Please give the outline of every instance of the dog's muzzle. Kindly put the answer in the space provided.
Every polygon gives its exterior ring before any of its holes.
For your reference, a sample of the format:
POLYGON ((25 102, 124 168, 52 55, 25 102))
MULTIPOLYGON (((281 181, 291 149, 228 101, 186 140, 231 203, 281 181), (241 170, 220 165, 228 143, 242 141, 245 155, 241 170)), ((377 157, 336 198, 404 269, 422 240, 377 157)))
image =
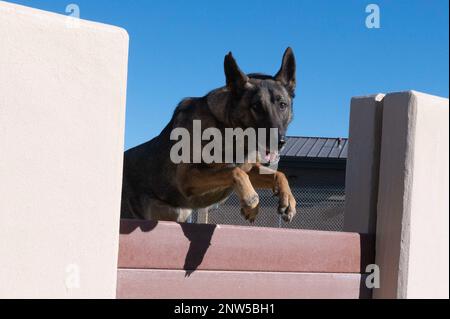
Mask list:
POLYGON ((280 160, 280 156, 279 152, 270 152, 272 153, 267 153, 264 159, 265 160, 264 163, 265 166, 271 166, 276 165, 278 164, 280 160))

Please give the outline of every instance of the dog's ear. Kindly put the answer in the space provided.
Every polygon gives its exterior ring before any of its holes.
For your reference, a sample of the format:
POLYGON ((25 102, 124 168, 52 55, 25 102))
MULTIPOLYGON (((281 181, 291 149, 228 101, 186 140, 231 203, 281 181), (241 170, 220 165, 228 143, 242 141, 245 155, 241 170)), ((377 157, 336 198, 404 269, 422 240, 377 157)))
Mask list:
POLYGON ((224 66, 227 87, 233 92, 238 93, 248 84, 249 79, 247 75, 241 71, 234 58, 230 51, 225 57, 224 66))
POLYGON ((288 90, 293 97, 295 93, 296 83, 296 63, 294 54, 292 48, 288 47, 284 54, 281 68, 275 76, 276 80, 281 82, 288 90))

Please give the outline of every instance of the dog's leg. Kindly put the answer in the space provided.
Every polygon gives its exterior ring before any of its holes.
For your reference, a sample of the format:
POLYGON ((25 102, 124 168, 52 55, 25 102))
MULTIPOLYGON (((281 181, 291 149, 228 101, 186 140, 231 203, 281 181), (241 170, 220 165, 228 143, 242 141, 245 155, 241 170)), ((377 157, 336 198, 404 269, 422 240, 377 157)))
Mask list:
POLYGON ((259 197, 254 188, 247 173, 243 170, 239 168, 235 168, 233 172, 234 187, 241 201, 241 213, 245 218, 247 220, 252 223, 254 222, 259 211, 259 197))
POLYGON ((272 189, 274 193, 279 197, 279 204, 278 213, 281 214, 284 220, 290 222, 296 213, 296 201, 292 193, 286 176, 282 173, 258 164, 253 167, 253 168, 248 174, 250 178, 251 183, 255 188, 272 189))
POLYGON ((252 222, 255 220, 259 207, 259 197, 253 187, 249 177, 245 171, 240 168, 223 168, 219 169, 213 168, 204 168, 200 169, 196 168, 190 168, 183 172, 182 185, 181 190, 187 197, 204 194, 216 188, 224 188, 233 187, 237 194, 241 202, 241 211, 247 220, 252 222))

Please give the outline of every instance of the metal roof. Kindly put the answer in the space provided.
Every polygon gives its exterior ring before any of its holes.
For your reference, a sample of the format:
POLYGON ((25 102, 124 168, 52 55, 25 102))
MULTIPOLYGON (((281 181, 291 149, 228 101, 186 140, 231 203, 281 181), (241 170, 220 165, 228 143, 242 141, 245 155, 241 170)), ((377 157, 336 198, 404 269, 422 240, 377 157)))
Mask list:
POLYGON ((348 138, 334 138, 312 137, 288 137, 286 144, 279 154, 284 157, 295 157, 312 159, 316 158, 325 159, 341 159, 346 160, 348 153, 348 138))

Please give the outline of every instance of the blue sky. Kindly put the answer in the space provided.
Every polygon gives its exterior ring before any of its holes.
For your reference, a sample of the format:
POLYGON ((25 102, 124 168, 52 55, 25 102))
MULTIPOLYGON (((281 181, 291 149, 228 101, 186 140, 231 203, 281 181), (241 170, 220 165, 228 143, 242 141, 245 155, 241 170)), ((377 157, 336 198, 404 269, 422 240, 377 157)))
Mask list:
POLYGON ((295 105, 295 118, 289 129, 289 135, 343 137, 348 135, 349 104, 352 96, 412 89, 448 98, 449 82, 449 67, 448 0, 421 1, 403 0, 378 1, 372 0, 321 1, 301 0, 278 1, 244 0, 213 1, 209 0, 174 1, 138 0, 17 0, 12 2, 64 14, 67 4, 74 3, 80 7, 81 18, 125 27, 130 35, 130 47, 126 134, 126 149, 148 140, 159 133, 169 120, 176 105, 183 98, 189 96, 202 96, 211 90, 224 84, 223 57, 231 50, 244 71, 274 74, 280 66, 282 54, 287 46, 293 47, 298 63, 298 87, 295 105), (379 4, 381 13, 381 29, 366 29, 366 6, 371 3, 379 4))

